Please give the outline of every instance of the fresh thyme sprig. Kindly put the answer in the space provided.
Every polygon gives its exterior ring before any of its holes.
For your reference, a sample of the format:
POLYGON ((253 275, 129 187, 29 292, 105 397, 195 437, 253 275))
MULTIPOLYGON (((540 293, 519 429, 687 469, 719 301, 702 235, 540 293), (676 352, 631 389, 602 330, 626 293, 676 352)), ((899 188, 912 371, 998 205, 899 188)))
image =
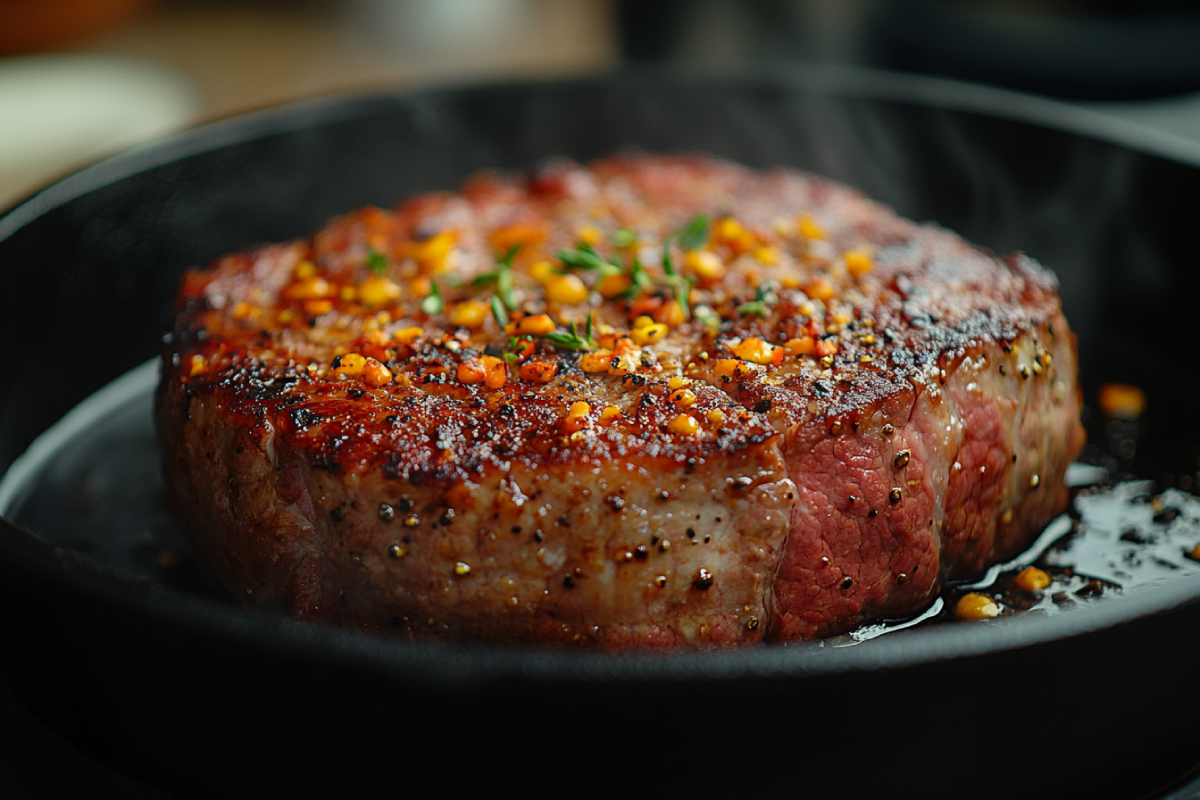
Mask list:
POLYGON ((534 350, 534 343, 531 337, 526 335, 510 337, 509 341, 504 349, 503 358, 510 363, 516 362, 522 355, 527 356, 532 354, 534 350))
POLYGON ((578 331, 576 323, 572 321, 569 326, 569 333, 554 332, 545 335, 544 339, 559 348, 574 350, 590 350, 598 346, 593 336, 593 315, 589 313, 586 320, 585 333, 581 336, 578 331))
POLYGON ((589 244, 581 243, 576 249, 564 249, 557 251, 556 256, 562 263, 568 267, 594 271, 598 271, 601 277, 618 274, 622 271, 618 261, 605 261, 589 244))
POLYGON ((497 259, 498 264, 502 270, 511 270, 514 260, 522 245, 522 242, 517 242, 508 249, 505 254, 497 259))
POLYGON ((653 281, 642 265, 639 258, 634 256, 628 276, 631 282, 629 286, 617 296, 621 299, 630 300, 634 299, 644 291, 652 291, 654 286, 653 281))
POLYGON ((444 302, 439 285, 435 280, 431 280, 431 289, 430 294, 421 301, 421 307, 424 312, 429 315, 433 315, 441 313, 444 308, 444 302))
POLYGON ((753 314, 766 319, 769 315, 768 307, 778 301, 778 297, 768 281, 763 281, 756 288, 754 300, 738 305, 737 312, 741 315, 748 315, 753 314))
POLYGON ((498 296, 492 295, 490 303, 492 313, 499 327, 502 329, 509 324, 509 316, 504 304, 498 296))
POLYGON ((367 252, 367 265, 375 275, 381 276, 388 266, 388 262, 387 257, 372 248, 368 247, 367 252))
POLYGON ((610 241, 615 247, 622 248, 626 248, 631 246, 636 243, 637 237, 633 230, 626 228, 621 228, 610 234, 610 241))
POLYGON ((710 306, 704 305, 699 305, 693 311, 693 317, 705 328, 714 332, 720 329, 722 321, 721 317, 710 306))
POLYGON ((670 237, 663 243, 662 267, 666 276, 662 283, 673 289, 676 301, 681 306, 685 320, 691 317, 689 301, 690 288, 693 281, 690 277, 679 274, 673 264, 670 253, 670 237))
POLYGON ((495 296, 499 297, 509 310, 517 308, 513 294, 513 279, 512 264, 522 244, 518 243, 508 249, 505 254, 497 258, 498 269, 476 276, 472 281, 472 285, 496 284, 495 296))
POLYGON ((684 250, 696 250, 703 246, 709 238, 711 227, 711 217, 705 213, 701 213, 692 219, 682 232, 677 235, 677 241, 684 250))

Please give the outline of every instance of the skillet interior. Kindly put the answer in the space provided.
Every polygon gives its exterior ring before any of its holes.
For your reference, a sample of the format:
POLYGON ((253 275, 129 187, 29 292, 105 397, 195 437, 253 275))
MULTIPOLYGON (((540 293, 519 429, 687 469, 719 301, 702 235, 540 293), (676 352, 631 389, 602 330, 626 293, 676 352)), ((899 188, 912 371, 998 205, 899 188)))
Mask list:
MULTIPOLYGON (((116 573, 2 525, 3 667, 16 692, 60 731, 100 758, 180 793, 338 793, 350 786, 394 792, 419 776, 441 778, 451 787, 518 785, 586 794, 636 785, 667 791, 804 787, 867 795, 1051 794, 1150 790, 1194 765, 1197 756, 1173 727, 1200 718, 1200 700, 1184 686, 1200 656, 1200 589, 1192 584, 1096 607, 1089 615, 912 635, 839 651, 771 647, 748 653, 629 657, 380 641, 253 614, 116 573), (666 765, 688 764, 677 778, 666 765)), ((226 121, 99 165, 52 187, 0 220, 0 348, 11 368, 0 375, 0 469, 86 394, 155 353, 165 307, 184 268, 254 243, 305 235, 335 213, 370 203, 388 206, 417 191, 454 187, 478 167, 524 167, 551 153, 587 159, 633 144, 649 150, 702 150, 758 167, 789 164, 844 180, 916 219, 933 219, 996 251, 1025 250, 1059 273, 1068 317, 1079 336, 1085 386, 1121 379, 1147 389, 1151 412, 1134 470, 1148 477, 1194 471, 1200 450, 1200 376, 1190 369, 1197 331, 1190 315, 1200 275, 1188 226, 1200 198, 1200 154, 1174 142, 1145 140, 1050 104, 933 81, 824 71, 736 80, 637 74, 572 82, 331 98, 226 121)))

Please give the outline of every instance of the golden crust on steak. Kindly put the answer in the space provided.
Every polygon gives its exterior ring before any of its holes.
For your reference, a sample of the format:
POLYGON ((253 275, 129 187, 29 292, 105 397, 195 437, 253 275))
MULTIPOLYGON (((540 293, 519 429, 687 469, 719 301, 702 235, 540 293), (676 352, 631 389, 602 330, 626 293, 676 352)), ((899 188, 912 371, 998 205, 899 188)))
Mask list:
POLYGON ((1050 275, 1025 257, 995 258, 941 229, 913 224, 842 186, 786 170, 762 174, 706 158, 631 156, 581 166, 559 161, 530 176, 478 175, 457 194, 420 195, 392 211, 369 208, 334 220, 311 239, 226 257, 184 279, 158 404, 169 492, 201 554, 232 593, 266 603, 282 601, 298 616, 344 621, 362 628, 510 640, 599 642, 611 646, 720 645, 824 635, 877 616, 910 613, 927 603, 944 577, 972 572, 1020 548, 1066 501, 1061 475, 1081 445, 1073 343, 1050 275))

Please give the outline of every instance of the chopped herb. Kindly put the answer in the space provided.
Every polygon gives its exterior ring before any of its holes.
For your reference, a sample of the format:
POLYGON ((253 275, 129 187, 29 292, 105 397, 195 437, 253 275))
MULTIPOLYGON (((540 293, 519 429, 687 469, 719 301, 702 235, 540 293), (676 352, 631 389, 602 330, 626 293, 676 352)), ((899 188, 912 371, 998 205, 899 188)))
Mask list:
POLYGON ((756 287, 755 300, 738 305, 737 312, 742 315, 748 315, 753 314, 766 319, 769 315, 768 306, 777 302, 778 298, 768 281, 764 281, 756 287))
POLYGON ((512 310, 516 308, 516 303, 513 294, 513 274, 511 269, 505 269, 501 273, 497 281, 497 289, 496 294, 500 297, 504 304, 508 309, 512 310))
POLYGON ((762 318, 767 318, 769 313, 765 305, 760 301, 749 301, 738 306, 737 311, 740 315, 756 315, 762 318))
POLYGON ((691 276, 677 276, 668 283, 674 291, 676 301, 680 306, 685 319, 691 318, 691 313, 689 299, 691 284, 696 280, 691 276))
POLYGON ((385 256, 372 248, 368 247, 367 254, 367 265, 375 275, 382 275, 388 266, 388 261, 385 256))
POLYGON ((577 249, 569 250, 565 249, 557 251, 556 256, 564 265, 574 268, 599 271, 602 277, 615 274, 620 274, 621 270, 619 263, 615 261, 611 262, 605 260, 588 244, 582 242, 577 249))
POLYGON ((506 309, 499 297, 493 295, 490 301, 491 309, 498 325, 502 328, 509 324, 509 317, 506 309))
POLYGON ((653 281, 642 265, 639 259, 635 256, 632 263, 629 275, 631 282, 630 286, 618 296, 622 299, 632 299, 636 297, 644 291, 653 291, 653 281))
POLYGON ((515 309, 516 305, 513 292, 512 263, 522 244, 516 243, 502 256, 497 257, 498 269, 476 276, 472 281, 472 285, 483 285, 493 283, 497 285, 496 293, 508 309, 515 309))
POLYGON ((662 267, 665 274, 670 277, 677 277, 678 274, 675 269, 670 254, 670 247, 671 239, 668 237, 663 243, 662 267))
POLYGON ((514 260, 522 245, 518 242, 510 247, 505 254, 496 260, 502 270, 511 270, 514 260))
POLYGON ((649 275, 641 264, 640 260, 635 257, 631 269, 631 278, 634 284, 645 290, 649 290, 653 288, 653 283, 649 275))
POLYGON ((709 237, 711 226, 711 219, 708 214, 702 213, 693 218, 686 228, 677 237, 680 246, 685 250, 696 250, 703 246, 709 237))
POLYGON ((437 282, 431 280, 431 293, 421 301, 421 307, 424 312, 429 315, 433 315, 441 313, 444 308, 444 303, 440 288, 437 282))
POLYGON ((570 324, 568 333, 551 333, 544 336, 545 340, 562 349, 579 350, 590 350, 598 345, 592 337, 593 329, 592 316, 589 312, 586 323, 585 332, 582 337, 578 332, 576 324, 573 320, 570 324))
POLYGON ((685 319, 691 317, 688 298, 690 291, 690 286, 694 279, 680 275, 674 267, 670 253, 670 238, 663 245, 662 267, 666 277, 662 282, 674 290, 675 298, 683 312, 685 319))
POLYGON ((627 228, 621 228, 611 233, 610 240, 615 247, 622 248, 626 248, 631 246, 636 243, 637 239, 636 234, 631 230, 627 228))
POLYGON ((705 305, 701 305, 693 309, 693 315, 701 324, 704 328, 715 331, 719 329, 722 321, 721 317, 709 306, 705 305))

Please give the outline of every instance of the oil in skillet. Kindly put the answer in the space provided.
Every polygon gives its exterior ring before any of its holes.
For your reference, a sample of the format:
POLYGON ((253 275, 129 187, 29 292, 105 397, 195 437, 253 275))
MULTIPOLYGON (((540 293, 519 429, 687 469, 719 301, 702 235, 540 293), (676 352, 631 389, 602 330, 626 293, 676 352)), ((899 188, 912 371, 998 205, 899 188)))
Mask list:
POLYGON ((1153 482, 1135 481, 1090 488, 1079 492, 1074 499, 1074 514, 1056 521, 1063 534, 1038 553, 1036 547, 1004 568, 989 572, 984 580, 952 586, 946 590, 943 618, 974 618, 1025 613, 1042 614, 1064 613, 1084 603, 1097 602, 1114 595, 1127 594, 1166 581, 1200 573, 1200 497, 1174 488, 1157 493, 1153 482), (971 613, 979 603, 972 595, 990 598, 995 608, 986 614, 971 613))
MULTIPOLYGON (((1079 490, 1073 498, 1073 511, 1054 520, 1032 546, 1010 562, 994 566, 982 576, 948 585, 929 609, 914 617, 876 622, 821 643, 836 647, 853 645, 907 629, 948 624, 965 624, 1015 616, 1060 614, 1167 582, 1200 574, 1200 496, 1175 487, 1160 492, 1152 481, 1128 481, 1102 484, 1079 490)), ((1185 475, 1187 489, 1200 484, 1185 475)))

